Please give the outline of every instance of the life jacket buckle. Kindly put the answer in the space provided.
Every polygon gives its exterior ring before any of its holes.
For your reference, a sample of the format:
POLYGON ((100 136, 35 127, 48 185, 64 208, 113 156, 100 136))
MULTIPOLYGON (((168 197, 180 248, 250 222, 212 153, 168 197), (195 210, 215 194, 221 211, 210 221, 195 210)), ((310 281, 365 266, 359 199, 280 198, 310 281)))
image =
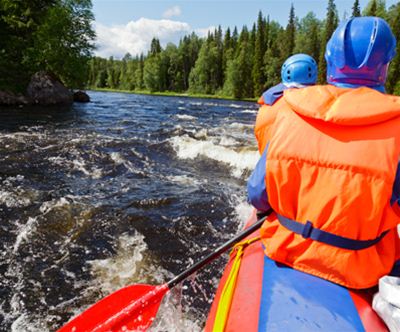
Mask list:
POLYGON ((312 231, 314 227, 313 226, 312 222, 309 221, 308 220, 304 226, 302 233, 301 232, 302 237, 306 239, 310 238, 311 234, 312 231))

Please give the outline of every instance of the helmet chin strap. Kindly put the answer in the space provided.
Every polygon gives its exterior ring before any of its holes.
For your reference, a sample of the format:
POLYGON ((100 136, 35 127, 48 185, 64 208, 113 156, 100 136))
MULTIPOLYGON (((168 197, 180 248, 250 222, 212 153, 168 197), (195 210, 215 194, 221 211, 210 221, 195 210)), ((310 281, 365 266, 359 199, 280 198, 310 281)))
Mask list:
POLYGON ((300 83, 294 82, 289 82, 291 83, 284 82, 283 85, 288 88, 304 88, 308 86, 311 86, 309 85, 305 85, 300 83))
POLYGON ((386 93, 385 87, 382 85, 374 86, 370 86, 359 84, 354 84, 335 82, 333 82, 329 84, 342 88, 350 88, 355 89, 361 87, 367 87, 378 91, 384 93, 386 93))

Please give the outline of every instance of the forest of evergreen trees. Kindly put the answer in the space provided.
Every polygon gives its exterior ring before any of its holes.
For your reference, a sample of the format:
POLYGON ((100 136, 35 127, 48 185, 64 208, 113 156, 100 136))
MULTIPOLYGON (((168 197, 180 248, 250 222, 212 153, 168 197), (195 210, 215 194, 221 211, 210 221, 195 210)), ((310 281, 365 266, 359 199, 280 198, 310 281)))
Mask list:
MULTIPOLYGON (((358 0, 354 1, 352 12, 339 18, 334 0, 328 0, 327 12, 324 20, 319 20, 312 11, 301 19, 296 17, 294 5, 290 7, 288 24, 285 28, 260 12, 257 21, 250 29, 245 26, 239 31, 235 26, 233 30, 229 28, 224 31, 220 27, 205 38, 200 38, 193 33, 181 39, 178 45, 168 44, 163 50, 158 39, 153 39, 148 54, 133 57, 127 53, 122 60, 94 57, 90 62, 88 86, 92 88, 105 88, 138 91, 162 92, 166 91, 216 95, 237 98, 253 98, 258 96, 267 88, 280 82, 280 68, 285 59, 294 53, 305 53, 314 57, 319 64, 319 83, 325 83, 326 67, 324 58, 325 46, 340 20, 350 16, 380 16, 387 20, 391 26, 396 37, 400 42, 400 2, 386 9, 385 0, 371 0, 362 11, 358 0)), ((398 47, 397 55, 390 67, 387 89, 389 93, 400 94, 400 52, 398 47)))

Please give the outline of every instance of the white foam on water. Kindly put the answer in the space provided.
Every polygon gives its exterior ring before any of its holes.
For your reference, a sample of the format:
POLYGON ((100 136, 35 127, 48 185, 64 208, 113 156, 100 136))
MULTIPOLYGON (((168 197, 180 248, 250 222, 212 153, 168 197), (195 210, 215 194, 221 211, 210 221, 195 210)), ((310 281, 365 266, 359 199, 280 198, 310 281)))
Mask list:
POLYGON ((183 185, 197 187, 202 183, 206 183, 207 181, 205 178, 204 181, 201 182, 200 180, 190 176, 186 175, 169 175, 165 178, 169 180, 169 181, 183 185))
POLYGON ((75 202, 75 199, 79 197, 80 196, 67 195, 67 196, 56 199, 50 200, 52 201, 47 201, 43 202, 39 209, 42 214, 44 215, 56 208, 63 207, 71 204, 71 202, 75 202))
POLYGON ((89 177, 93 178, 94 179, 98 179, 102 177, 102 172, 100 168, 95 167, 91 170, 89 170, 88 171, 87 166, 84 160, 80 158, 81 159, 74 159, 72 163, 74 169, 80 171, 89 177))
POLYGON ((28 132, 13 132, 15 133, 7 134, 0 134, 0 139, 4 138, 5 139, 13 139, 14 141, 21 142, 25 141, 25 138, 29 138, 33 137, 40 138, 44 138, 45 136, 46 135, 42 133, 28 132))
POLYGON ((226 147, 230 146, 234 146, 238 143, 237 142, 234 138, 230 137, 223 136, 220 141, 219 144, 226 147))
POLYGON ((134 148, 131 148, 131 152, 147 167, 149 172, 153 169, 151 169, 152 165, 153 164, 151 159, 146 155, 138 151, 134 148))
POLYGON ((49 161, 54 164, 59 166, 63 166, 71 164, 70 163, 70 161, 65 158, 58 156, 56 157, 49 157, 48 160, 49 161))
POLYGON ((221 104, 216 103, 212 102, 205 102, 204 105, 209 106, 220 106, 221 104))
POLYGON ((243 108, 243 105, 235 104, 233 103, 229 105, 229 107, 234 108, 243 108))
POLYGON ((184 114, 180 115, 182 114, 178 114, 177 116, 176 114, 176 118, 180 119, 181 120, 195 120, 198 119, 194 116, 192 116, 184 114))
POLYGON ((31 188, 27 188, 23 183, 24 177, 23 175, 17 175, 15 176, 11 176, 2 181, 0 192, 0 204, 3 204, 10 208, 14 208, 23 207, 30 205, 37 197, 37 191, 31 188))
POLYGON ((118 165, 122 165, 130 172, 134 174, 145 174, 144 172, 135 168, 133 164, 129 161, 123 158, 122 155, 118 152, 113 152, 110 154, 110 158, 118 165))
POLYGON ((103 175, 103 173, 101 169, 95 166, 90 171, 85 161, 81 158, 77 156, 76 155, 76 159, 72 160, 72 161, 64 157, 58 156, 55 157, 51 157, 47 159, 53 164, 59 166, 65 167, 69 169, 72 169, 81 172, 87 176, 94 179, 100 179, 103 175))
POLYGON ((16 253, 23 242, 28 240, 29 236, 36 230, 37 223, 37 219, 38 218, 34 217, 35 218, 29 217, 26 223, 22 225, 19 225, 18 229, 18 233, 13 249, 13 253, 16 253))
POLYGON ((46 214, 52 210, 53 208, 65 206, 70 204, 70 202, 63 197, 61 198, 56 200, 48 201, 44 202, 39 209, 42 214, 46 214))
MULTIPOLYGON (((128 285, 143 283, 158 285, 162 284, 167 280, 172 279, 173 275, 159 266, 155 257, 151 257, 143 236, 137 232, 134 236, 126 234, 121 236, 118 241, 117 252, 114 256, 106 259, 90 261, 90 266, 91 272, 95 277, 94 284, 101 289, 103 294, 106 295, 128 285)), ((149 331, 155 332, 168 331, 174 332, 183 331, 201 331, 201 321, 188 316, 184 311, 181 304, 182 297, 180 295, 176 296, 176 289, 180 294, 179 285, 171 292, 167 293, 158 311, 157 317, 149 331)))
POLYGON ((8 191, 0 190, 0 204, 3 204, 10 208, 15 207, 22 207, 29 206, 32 202, 30 198, 31 197, 23 196, 25 195, 24 191, 20 190, 19 191, 17 187, 16 193, 8 191))
POLYGON ((258 112, 258 110, 256 109, 246 109, 240 112, 243 113, 247 113, 254 114, 258 112))
POLYGON ((238 199, 237 203, 233 206, 235 206, 235 214, 240 224, 239 225, 239 230, 243 229, 246 224, 247 221, 251 215, 254 208, 254 207, 247 202, 243 200, 241 201, 238 199))
POLYGON ((229 165, 232 169, 232 175, 238 178, 240 178, 245 170, 250 170, 254 168, 258 160, 259 156, 258 152, 245 149, 236 151, 223 146, 217 145, 208 140, 200 141, 187 136, 171 137, 170 142, 179 159, 194 159, 197 157, 205 157, 229 165))
POLYGON ((194 134, 195 138, 200 139, 206 139, 208 137, 208 133, 207 129, 201 129, 194 134))
POLYGON ((118 241, 117 254, 114 256, 106 259, 90 261, 90 265, 92 273, 96 278, 96 282, 105 295, 130 284, 135 283, 149 283, 153 282, 160 283, 164 281, 166 275, 171 276, 167 271, 154 266, 154 257, 150 256, 146 243, 144 241, 144 236, 138 233, 133 236, 125 234, 120 237, 118 241))
POLYGON ((182 299, 181 288, 180 284, 173 289, 173 290, 166 294, 161 304, 157 315, 154 322, 148 330, 150 332, 180 332, 184 331, 197 332, 203 331, 201 327, 202 323, 200 319, 191 316, 184 312, 181 303, 182 299))
POLYGON ((253 130, 254 126, 253 124, 248 124, 233 122, 234 123, 230 123, 228 126, 233 129, 244 130, 253 130))
POLYGON ((45 327, 43 322, 37 321, 32 321, 32 317, 30 317, 26 314, 21 314, 15 319, 11 325, 11 332, 42 332, 49 331, 47 327, 45 327))
POLYGON ((7 179, 3 181, 3 185, 4 184, 8 185, 14 182, 19 182, 23 181, 25 177, 23 175, 19 175, 19 174, 15 176, 11 176, 7 178, 5 178, 7 179))

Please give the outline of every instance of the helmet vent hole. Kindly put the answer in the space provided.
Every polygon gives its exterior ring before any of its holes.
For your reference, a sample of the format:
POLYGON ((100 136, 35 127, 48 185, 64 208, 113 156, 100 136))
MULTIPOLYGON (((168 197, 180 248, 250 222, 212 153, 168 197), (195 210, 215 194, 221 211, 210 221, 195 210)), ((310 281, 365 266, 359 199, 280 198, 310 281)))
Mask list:
POLYGON ((309 78, 313 77, 312 76, 311 73, 308 74, 309 78))
POLYGON ((288 76, 288 80, 291 80, 291 76, 288 76))
POLYGON ((308 71, 311 72, 312 70, 312 68, 310 67, 308 67, 308 71))
POLYGON ((287 73, 288 74, 290 75, 290 70, 288 70, 287 73))

